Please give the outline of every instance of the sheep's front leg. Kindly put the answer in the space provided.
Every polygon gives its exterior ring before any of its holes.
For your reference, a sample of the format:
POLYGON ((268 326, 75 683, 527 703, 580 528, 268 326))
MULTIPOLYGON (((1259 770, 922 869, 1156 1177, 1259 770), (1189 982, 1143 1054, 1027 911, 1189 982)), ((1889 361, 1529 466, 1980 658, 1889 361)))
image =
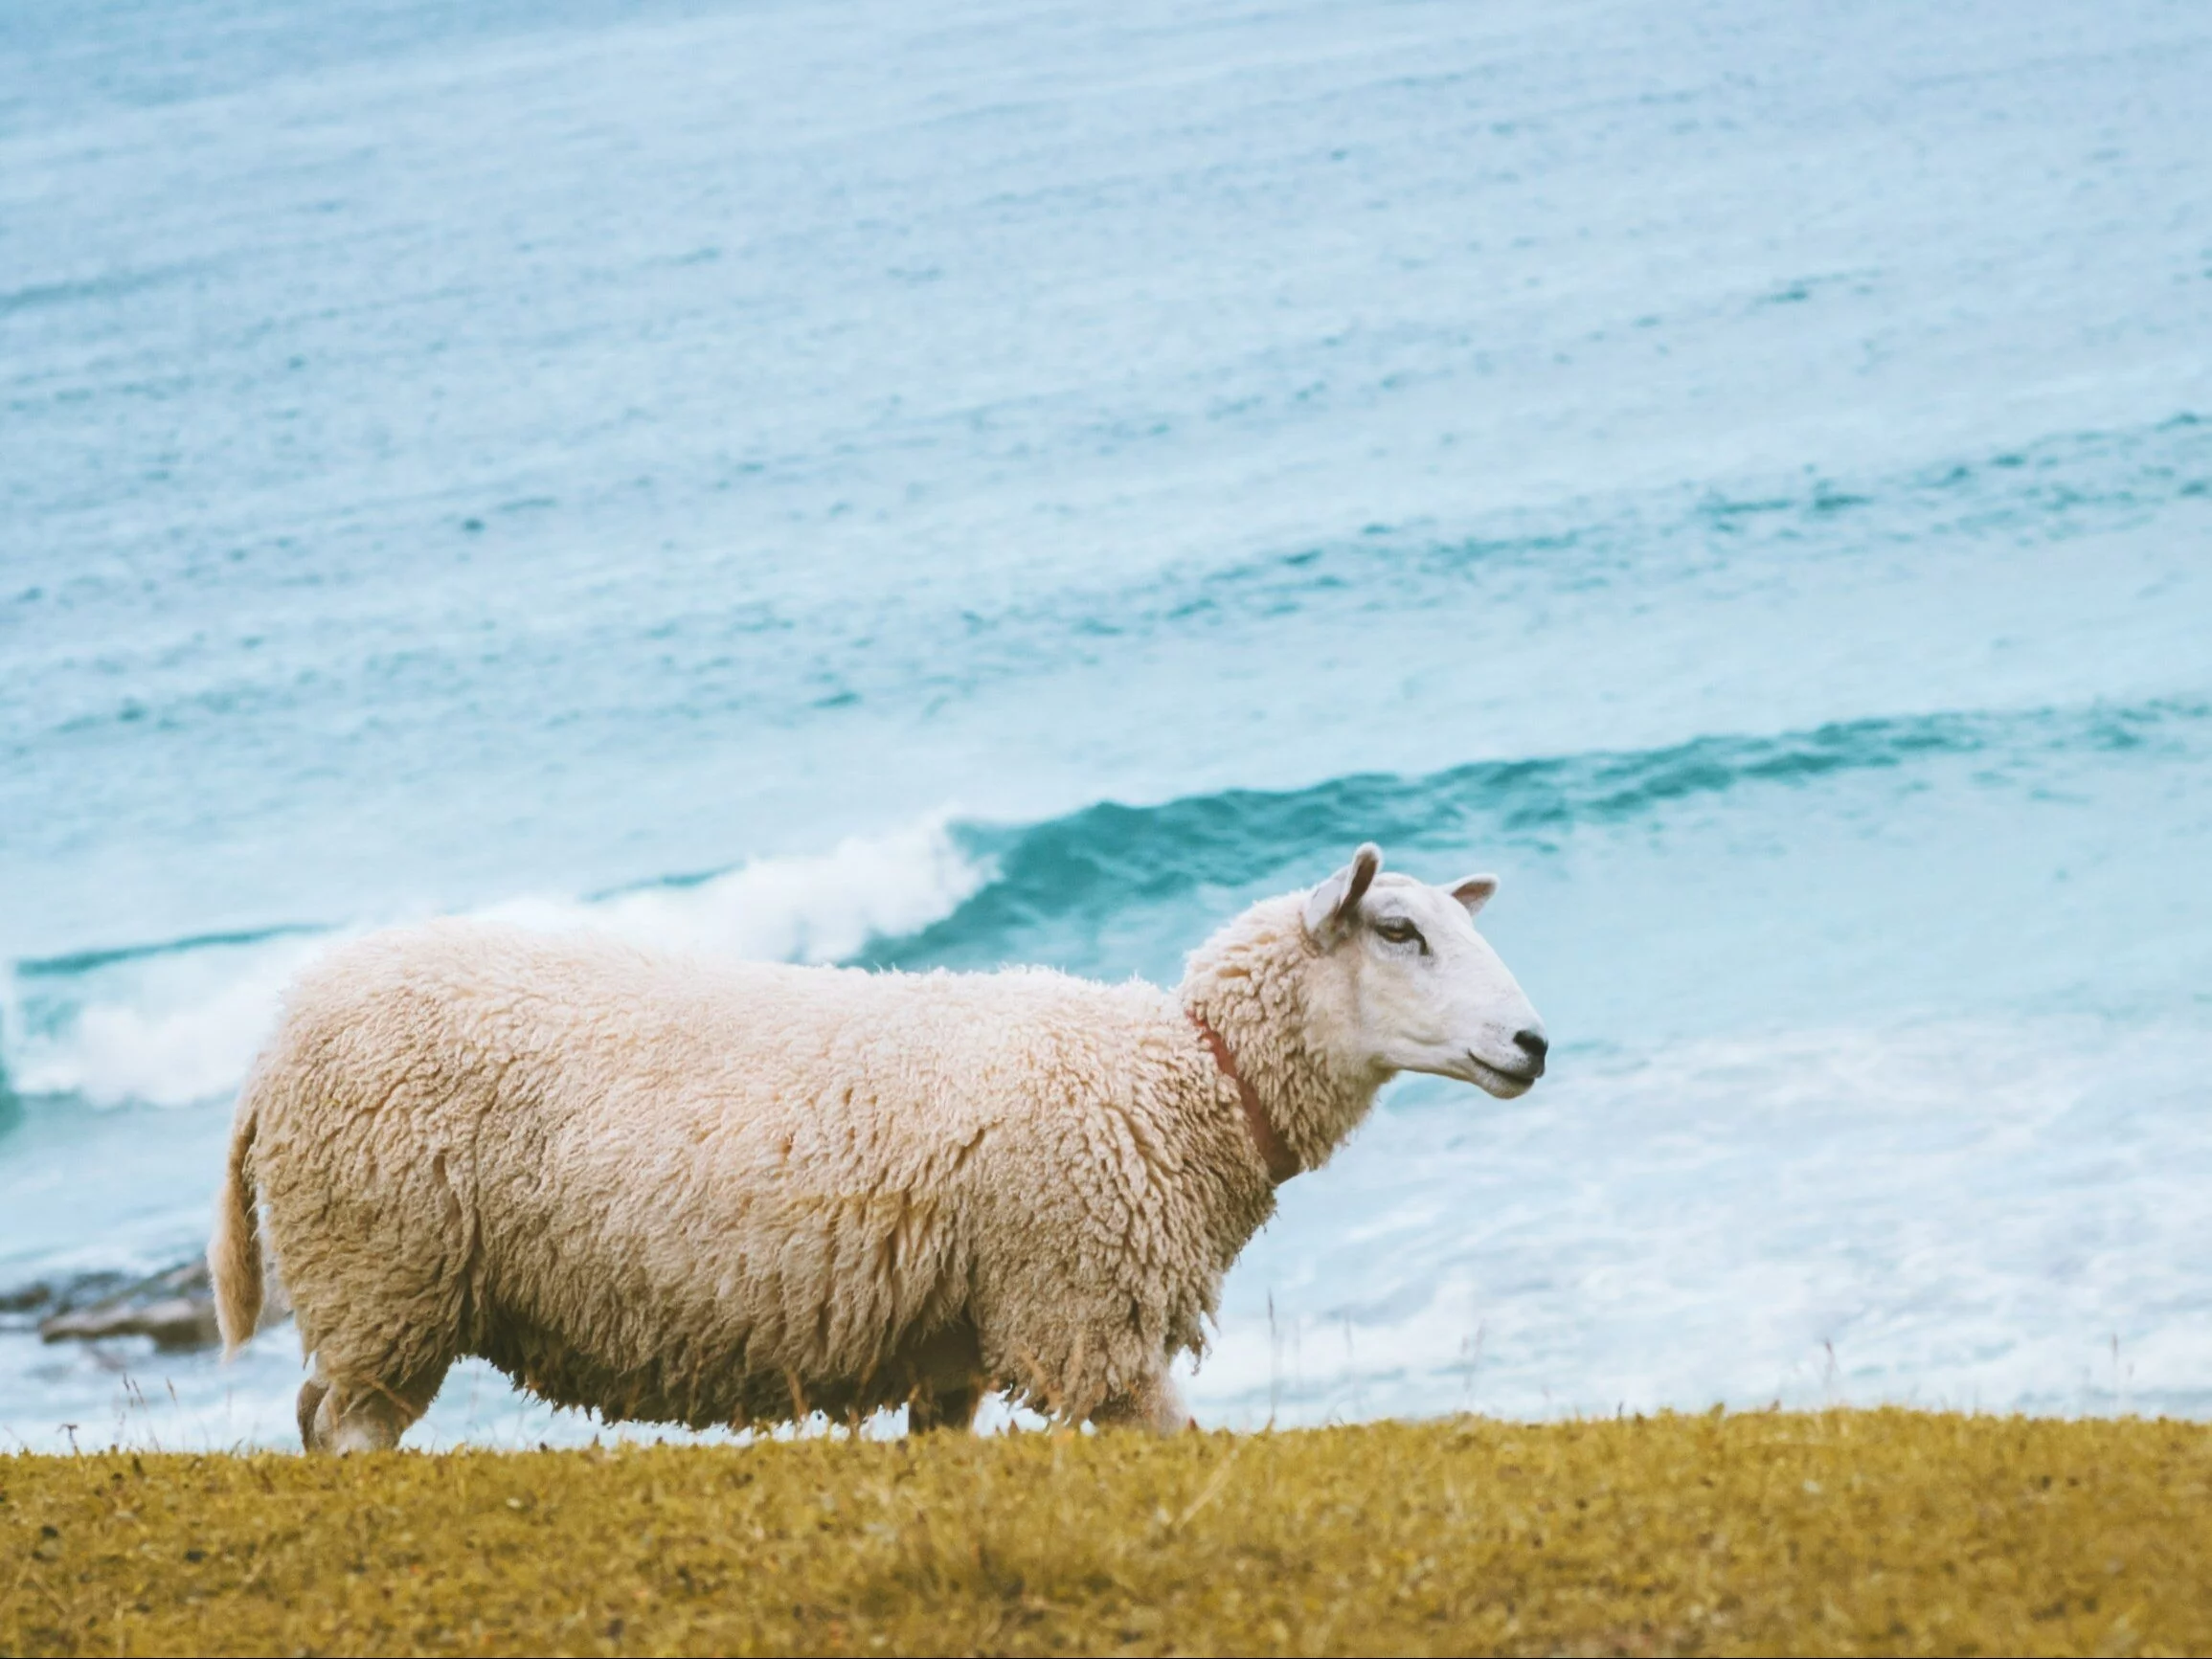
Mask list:
POLYGON ((963 1315, 955 1318, 902 1350, 896 1359, 894 1375, 903 1374, 912 1380, 908 1395, 910 1433, 938 1430, 970 1430, 987 1386, 974 1320, 963 1315))
POLYGON ((984 1392, 979 1383, 961 1387, 942 1387, 918 1391, 909 1404, 909 1432, 915 1433, 947 1430, 958 1432, 971 1429, 984 1392))
POLYGON ((1090 1421, 1101 1426, 1128 1426, 1143 1428, 1163 1436, 1178 1433, 1196 1426, 1183 1400, 1180 1388, 1164 1368, 1126 1393, 1111 1396, 1090 1413, 1090 1421))

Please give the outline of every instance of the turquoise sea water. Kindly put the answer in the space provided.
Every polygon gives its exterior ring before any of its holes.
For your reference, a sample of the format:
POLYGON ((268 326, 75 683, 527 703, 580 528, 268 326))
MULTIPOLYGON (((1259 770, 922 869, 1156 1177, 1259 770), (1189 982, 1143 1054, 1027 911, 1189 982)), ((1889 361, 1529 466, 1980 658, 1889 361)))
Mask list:
MULTIPOLYGON (((2188 6, 1035 5, 480 6, 22 3, 0 17, 0 1283, 170 1264, 203 1238, 233 1090, 290 971, 335 937, 408 916, 493 909, 756 955, 968 968, 1018 960, 1173 980, 1182 953, 1250 898, 1319 879, 1364 838, 1424 876, 1502 873, 1485 927, 1547 1019, 1553 1074, 1519 1103, 1408 1081, 1329 1169, 1298 1181, 1236 1271, 1192 1398, 1207 1422, 1893 1400, 2043 1410, 2212 1409, 2212 22, 2188 6)), ((0 1334, 0 1424, 19 1439, 283 1440, 299 1364, 279 1331, 235 1366, 0 1334)), ((427 1428, 432 1442, 588 1436, 480 1371, 458 1374, 427 1428)))

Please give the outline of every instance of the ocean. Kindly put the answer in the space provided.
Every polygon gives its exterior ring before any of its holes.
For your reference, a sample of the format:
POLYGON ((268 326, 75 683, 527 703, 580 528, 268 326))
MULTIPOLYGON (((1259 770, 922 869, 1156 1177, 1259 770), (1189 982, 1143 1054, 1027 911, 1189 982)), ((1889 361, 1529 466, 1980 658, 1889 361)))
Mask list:
MULTIPOLYGON (((1190 1400, 1211 1426, 1479 1411, 1520 1417, 1843 1402, 2212 1416, 2212 16, 2183 4, 1592 4, 507 3, 26 0, 0 11, 0 1288, 161 1270, 204 1243, 235 1089, 298 965, 366 928, 447 912, 591 921, 648 941, 794 960, 970 969, 1020 961, 1173 982, 1184 953, 1252 898, 1318 881, 1366 838, 1427 879, 1501 873, 1482 925, 1546 1020, 1552 1073, 1519 1102, 1409 1078, 1329 1167, 1298 1179, 1234 1270, 1190 1400)), ((286 1444, 301 1370, 288 1326, 229 1366, 138 1340, 45 1345, 26 1316, 0 1319, 0 1446, 286 1444)), ((464 1366, 411 1445, 573 1443, 607 1431, 464 1366)))

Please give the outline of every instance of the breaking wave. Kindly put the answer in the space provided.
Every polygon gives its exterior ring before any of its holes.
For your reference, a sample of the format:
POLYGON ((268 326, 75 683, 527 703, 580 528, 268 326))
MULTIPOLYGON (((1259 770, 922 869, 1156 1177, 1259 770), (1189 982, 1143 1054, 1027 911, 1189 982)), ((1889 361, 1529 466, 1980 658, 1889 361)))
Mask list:
POLYGON ((970 841, 993 860, 997 876, 948 914, 907 938, 879 942, 866 959, 880 966, 982 966, 1018 954, 1085 969, 1110 969, 1100 953, 1072 947, 1068 931, 1111 927, 1116 917, 1211 889, 1227 898, 1309 882, 1364 840, 1378 840, 1389 853, 1478 858, 1502 846, 1541 859, 1579 829, 1619 825, 1757 787, 1791 791, 1849 774, 1895 774, 1903 788, 1921 787, 1920 773, 1947 762, 1965 764, 1967 789, 2002 787, 2062 772, 2071 763, 2135 750, 2157 761, 2212 749, 2212 704, 2161 699, 2136 705, 1876 718, 1768 736, 1715 735, 1655 750, 1476 763, 1418 777, 1379 774, 1341 777, 1291 792, 1229 791, 1140 807, 1104 802, 1044 823, 1011 830, 969 829, 970 841))
MULTIPOLYGON (((25 1095, 66 1095, 99 1106, 136 1102, 177 1106, 216 1097, 235 1087, 272 1023, 283 987, 310 959, 367 926, 286 929, 17 964, 1 1017, 7 1075, 25 1095)), ((875 936, 909 933, 957 907, 987 878, 987 864, 959 843, 941 814, 879 837, 851 837, 822 854, 764 859, 704 877, 679 878, 587 899, 518 898, 472 913, 543 930, 596 927, 646 945, 764 959, 820 962, 849 958, 875 936)))
MULTIPOLYGON (((920 968, 1042 960, 1090 973, 1172 972, 1173 953, 1190 944, 1191 898, 1218 912, 1258 892, 1304 883, 1362 840, 1378 839, 1394 854, 1478 859, 1506 847, 1524 862, 1544 859, 1578 830, 1618 825, 1759 789, 1794 790, 1858 773, 1919 790, 1933 767, 1961 769, 1953 787, 2047 789, 2068 763, 2134 751, 2162 762, 2206 750, 2212 706, 2166 699, 2138 705, 1873 719, 1771 736, 1711 736, 1658 750, 1479 763, 1414 778, 1384 774, 1334 778, 1298 791, 1209 793, 1143 807, 1102 802, 1036 824, 981 825, 939 814, 881 836, 849 838, 823 854, 763 859, 717 873, 667 880, 587 898, 518 897, 472 912, 542 929, 598 927, 646 945, 763 959, 920 968)), ((270 1025, 283 985, 314 955, 370 924, 299 927, 17 963, 0 1011, 5 1073, 23 1095, 172 1105, 215 1098, 234 1087, 270 1025)))

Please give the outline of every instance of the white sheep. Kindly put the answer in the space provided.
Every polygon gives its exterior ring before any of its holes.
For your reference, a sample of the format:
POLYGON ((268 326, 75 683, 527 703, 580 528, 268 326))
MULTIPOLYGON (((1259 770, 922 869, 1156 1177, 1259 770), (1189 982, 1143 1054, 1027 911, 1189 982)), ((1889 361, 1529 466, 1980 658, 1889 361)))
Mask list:
POLYGON ((1380 869, 1370 844, 1317 888, 1255 904, 1193 953, 1180 989, 1099 984, 1043 970, 920 975, 680 959, 598 937, 453 921, 367 937, 305 972, 240 1096, 210 1257, 227 1352, 254 1332, 262 1300, 262 1239, 289 1292, 314 1370, 298 1401, 305 1443, 340 1451, 389 1446, 427 1407, 456 1356, 481 1355, 540 1397, 617 1420, 742 1425, 909 1404, 914 1426, 967 1425, 987 1389, 1063 1416, 1172 1428, 1187 1421, 1167 1369, 1179 1351, 1198 1349, 1225 1270, 1275 1209, 1274 1185, 1327 1160, 1397 1071, 1431 1071, 1516 1096, 1544 1072, 1546 1041, 1533 1008, 1470 919, 1497 886, 1487 875, 1440 889, 1380 869))

